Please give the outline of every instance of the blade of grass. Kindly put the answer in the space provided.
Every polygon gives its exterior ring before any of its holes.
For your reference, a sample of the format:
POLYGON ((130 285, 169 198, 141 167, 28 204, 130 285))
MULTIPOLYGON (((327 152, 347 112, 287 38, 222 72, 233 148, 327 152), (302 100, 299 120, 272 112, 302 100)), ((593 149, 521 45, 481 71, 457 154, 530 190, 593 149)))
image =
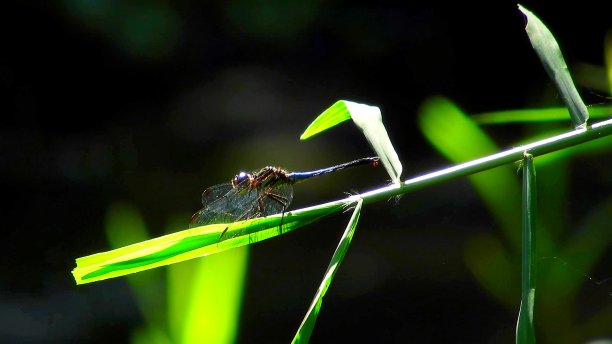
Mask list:
POLYGON ((589 116, 587 109, 574 84, 558 44, 553 35, 537 16, 522 6, 518 5, 520 11, 526 16, 527 20, 526 30, 529 38, 534 49, 538 55, 545 69, 555 84, 568 108, 572 122, 575 128, 585 126, 589 116))
MULTIPOLYGON (((498 124, 517 123, 540 122, 546 122, 566 120, 568 113, 568 109, 565 107, 552 107, 550 108, 526 109, 518 109, 501 111, 487 112, 474 115, 470 117, 477 123, 482 124, 498 124)), ((606 105, 595 105, 589 107, 590 118, 606 118, 612 116, 612 106, 606 105)))
POLYGON ((391 142, 382 120, 382 116, 379 108, 377 107, 343 100, 339 100, 315 119, 301 136, 300 139, 305 140, 342 122, 349 118, 353 118, 353 121, 362 132, 384 166, 392 181, 399 184, 402 171, 402 165, 396 152, 391 142))
POLYGON ((345 102, 346 106, 349 111, 354 122, 362 132, 380 159, 392 181, 399 184, 402 171, 402 165, 396 152, 391 142, 382 120, 381 110, 377 107, 346 101, 345 102))
POLYGON ((516 344, 535 344, 534 312, 536 283, 536 224, 537 202, 536 176, 533 161, 533 156, 525 152, 523 163, 523 172, 522 235, 522 273, 521 284, 522 288, 521 297, 521 303, 517 325, 516 334, 516 344))
POLYGON ((363 204, 363 200, 359 199, 356 205, 350 220, 342 236, 339 244, 332 257, 323 279, 303 320, 295 336, 291 343, 308 343, 316 322, 320 310, 322 305, 323 298, 333 279, 348 250, 357 225, 363 204))
POLYGON ((343 211, 344 202, 333 202, 324 205, 267 217, 227 224, 216 224, 193 228, 135 244, 114 250, 77 259, 77 266, 73 272, 77 285, 125 275, 216 253, 263 240, 289 232, 333 213, 343 211), (219 241, 223 232, 223 239, 219 241))
POLYGON ((341 123, 351 118, 350 113, 346 107, 344 100, 338 100, 331 106, 322 113, 311 123, 300 137, 300 140, 305 140, 320 133, 341 123))

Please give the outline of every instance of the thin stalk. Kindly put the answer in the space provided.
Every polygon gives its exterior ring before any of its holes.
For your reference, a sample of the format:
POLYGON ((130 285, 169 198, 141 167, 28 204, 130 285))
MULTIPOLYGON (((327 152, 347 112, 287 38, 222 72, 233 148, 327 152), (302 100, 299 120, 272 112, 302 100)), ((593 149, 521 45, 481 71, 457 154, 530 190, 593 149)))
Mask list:
POLYGON ((316 206, 314 207, 329 206, 336 204, 356 203, 358 198, 362 198, 366 204, 386 199, 428 186, 497 167, 523 159, 523 152, 528 151, 535 157, 573 146, 605 137, 612 134, 612 119, 596 123, 589 127, 576 129, 568 132, 487 156, 406 180, 399 184, 394 184, 358 195, 353 197, 316 206))
POLYGON ((523 161, 522 226, 522 260, 521 303, 517 325, 516 336, 516 344, 533 344, 536 342, 535 337, 534 314, 536 279, 536 229, 537 195, 535 168, 533 164, 533 156, 525 152, 523 161))

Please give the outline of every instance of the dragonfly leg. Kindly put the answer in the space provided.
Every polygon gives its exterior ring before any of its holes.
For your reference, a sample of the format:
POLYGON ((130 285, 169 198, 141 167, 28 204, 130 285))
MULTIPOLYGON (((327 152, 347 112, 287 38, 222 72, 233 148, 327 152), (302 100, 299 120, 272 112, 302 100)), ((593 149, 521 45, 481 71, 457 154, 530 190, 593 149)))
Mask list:
MULTIPOLYGON (((284 218, 284 214, 288 206, 289 201, 287 198, 280 195, 268 192, 268 193, 263 194, 266 196, 280 204, 282 206, 281 215, 281 220, 279 226, 279 230, 281 235, 283 233, 282 228, 284 218)), ((263 200, 259 202, 263 203, 263 200)), ((262 210, 263 212, 263 207, 262 210)))
POLYGON ((229 226, 227 226, 222 232, 219 237, 218 240, 220 242, 222 238, 229 228, 229 226))

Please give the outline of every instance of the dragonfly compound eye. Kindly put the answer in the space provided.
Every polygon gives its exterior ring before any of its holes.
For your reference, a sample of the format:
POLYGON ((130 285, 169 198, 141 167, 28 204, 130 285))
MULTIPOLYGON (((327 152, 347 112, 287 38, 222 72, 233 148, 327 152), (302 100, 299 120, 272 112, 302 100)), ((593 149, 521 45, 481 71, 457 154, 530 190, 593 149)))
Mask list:
POLYGON ((243 172, 241 172, 233 178, 232 183, 233 186, 236 186, 243 182, 251 177, 250 174, 243 172))

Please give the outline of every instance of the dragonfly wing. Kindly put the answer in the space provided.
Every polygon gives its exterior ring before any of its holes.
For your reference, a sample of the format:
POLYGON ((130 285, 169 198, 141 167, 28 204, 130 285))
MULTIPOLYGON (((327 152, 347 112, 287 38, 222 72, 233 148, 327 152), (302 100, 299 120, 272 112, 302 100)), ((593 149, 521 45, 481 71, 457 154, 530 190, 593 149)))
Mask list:
POLYGON ((204 191, 202 198, 204 207, 193 215, 189 228, 217 223, 228 223, 281 213, 287 209, 292 200, 293 194, 293 190, 291 184, 285 183, 281 184, 277 184, 271 187, 256 189, 249 188, 247 183, 243 183, 234 188, 231 184, 222 184, 211 187, 204 191))
POLYGON ((193 215, 189 226, 190 228, 200 226, 217 223, 229 223, 242 220, 246 209, 250 208, 250 204, 257 203, 257 194, 256 190, 249 190, 247 182, 234 188, 231 184, 220 184, 209 188, 204 191, 202 196, 203 208, 193 215))
POLYGON ((266 216, 281 213, 286 211, 290 204, 292 200, 293 194, 293 188, 291 184, 287 183, 279 184, 272 187, 264 189, 261 193, 261 197, 264 204, 264 208, 262 212, 261 216, 266 216))
POLYGON ((212 186, 203 191, 202 196, 202 203, 205 208, 210 204, 222 197, 226 196, 229 192, 233 191, 233 187, 231 183, 226 183, 224 184, 220 184, 212 186))

